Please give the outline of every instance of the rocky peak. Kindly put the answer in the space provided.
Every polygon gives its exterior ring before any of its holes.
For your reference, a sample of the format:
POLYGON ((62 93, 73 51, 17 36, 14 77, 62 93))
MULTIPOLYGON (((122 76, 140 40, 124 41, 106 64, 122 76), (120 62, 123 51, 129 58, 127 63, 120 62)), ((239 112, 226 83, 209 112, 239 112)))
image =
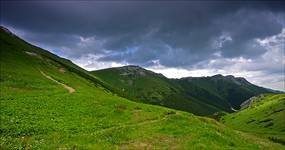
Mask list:
POLYGON ((162 74, 156 73, 149 70, 147 70, 139 66, 133 65, 129 65, 125 66, 116 68, 120 71, 120 75, 131 75, 144 76, 148 74, 148 75, 152 75, 161 77, 165 77, 162 74))

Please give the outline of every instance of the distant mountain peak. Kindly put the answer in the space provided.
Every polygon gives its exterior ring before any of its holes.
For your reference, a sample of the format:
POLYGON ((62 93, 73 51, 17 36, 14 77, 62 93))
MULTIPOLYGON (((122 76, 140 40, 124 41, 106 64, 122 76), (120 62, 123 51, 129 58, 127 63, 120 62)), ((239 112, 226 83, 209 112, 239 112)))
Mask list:
POLYGON ((241 84, 252 84, 245 79, 246 78, 240 77, 236 77, 232 75, 228 75, 224 76, 220 74, 219 74, 209 77, 215 80, 228 80, 240 85, 241 84))
POLYGON ((221 74, 217 74, 210 77, 215 78, 223 78, 230 79, 237 78, 235 76, 231 75, 227 75, 225 76, 221 74))
MULTIPOLYGON (((119 74, 119 75, 124 76, 136 76, 136 77, 149 75, 156 76, 162 78, 166 78, 163 74, 159 73, 156 73, 152 71, 146 69, 137 65, 125 65, 127 66, 116 67, 104 69, 101 70, 116 70, 119 74)), ((96 70, 99 71, 100 71, 100 70, 96 70)))
POLYGON ((225 77, 221 74, 217 74, 210 77, 214 78, 221 78, 225 77))
POLYGON ((145 69, 139 66, 135 65, 126 65, 128 66, 124 66, 121 68, 132 69, 130 70, 135 69, 145 70, 145 69))
POLYGON ((128 66, 116 67, 115 69, 122 71, 134 72, 137 71, 145 71, 147 70, 139 66, 133 65, 126 65, 128 66))
POLYGON ((126 65, 128 66, 124 66, 115 68, 117 70, 119 70, 121 76, 130 76, 134 75, 139 76, 144 76, 148 73, 151 72, 139 66, 135 65, 126 65))
POLYGON ((125 65, 127 66, 123 66, 121 67, 125 67, 138 68, 143 68, 137 65, 125 65))
POLYGON ((123 70, 127 69, 128 70, 136 70, 140 69, 141 70, 145 70, 145 69, 137 65, 127 65, 125 66, 117 67, 113 67, 116 69, 123 70))
POLYGON ((231 79, 236 78, 232 75, 228 75, 224 77, 229 78, 231 79))

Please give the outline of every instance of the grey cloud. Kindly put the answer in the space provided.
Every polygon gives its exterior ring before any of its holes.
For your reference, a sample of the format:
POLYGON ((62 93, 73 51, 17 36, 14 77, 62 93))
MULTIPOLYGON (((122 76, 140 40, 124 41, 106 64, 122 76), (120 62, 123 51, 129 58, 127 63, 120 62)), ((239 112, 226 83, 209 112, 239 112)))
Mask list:
POLYGON ((25 38, 32 42, 43 43, 49 46, 58 48, 65 47, 62 51, 68 56, 74 58, 90 53, 103 55, 100 60, 105 61, 126 62, 145 66, 154 65, 150 62, 157 60, 163 65, 171 67, 179 66, 187 68, 191 67, 200 62, 213 57, 213 53, 220 51, 223 58, 233 58, 242 56, 248 58, 254 58, 259 56, 266 52, 264 48, 257 45, 255 39, 274 35, 280 33, 283 25, 275 17, 284 15, 283 2, 233 2, 211 1, 199 2, 195 1, 165 2, 159 2, 142 1, 138 2, 122 1, 117 2, 107 1, 106 2, 100 1, 91 2, 87 1, 74 1, 68 2, 64 1, 54 2, 45 1, 37 2, 25 1, 21 2, 17 1, 3 1, 1 7, 1 18, 2 24, 26 31, 28 33, 25 38), (231 42, 225 42, 219 49, 215 49, 212 45, 213 40, 217 39, 224 33, 228 33, 232 40, 231 42), (77 45, 81 42, 79 37, 87 38, 94 37, 89 44, 77 45))

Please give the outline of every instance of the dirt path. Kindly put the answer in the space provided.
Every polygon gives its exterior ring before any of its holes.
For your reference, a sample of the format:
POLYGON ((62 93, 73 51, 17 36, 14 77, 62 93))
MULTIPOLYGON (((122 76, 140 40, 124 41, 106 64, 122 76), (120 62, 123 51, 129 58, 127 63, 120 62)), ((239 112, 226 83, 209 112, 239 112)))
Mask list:
POLYGON ((55 82, 58 84, 62 85, 63 87, 69 91, 69 93, 71 93, 75 92, 75 89, 67 85, 60 82, 45 74, 44 72, 40 71, 42 75, 46 77, 46 78, 55 82))

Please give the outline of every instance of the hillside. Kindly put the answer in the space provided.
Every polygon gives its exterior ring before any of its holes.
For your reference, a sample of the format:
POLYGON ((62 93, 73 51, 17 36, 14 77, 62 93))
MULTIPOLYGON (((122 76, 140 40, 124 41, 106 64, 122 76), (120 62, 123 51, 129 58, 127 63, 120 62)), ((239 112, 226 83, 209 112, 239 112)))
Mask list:
POLYGON ((1 72, 0 77, 1 99, 0 112, 1 116, 0 125, 0 149, 111 149, 161 149, 165 148, 176 149, 252 149, 280 149, 284 148, 282 145, 273 143, 266 139, 259 138, 254 136, 233 130, 211 119, 195 116, 189 113, 174 110, 161 107, 132 102, 126 99, 119 97, 107 90, 104 84, 84 70, 78 67, 69 61, 52 54, 40 48, 31 45, 25 42, 14 35, 1 28, 0 33, 0 66, 1 72))
POLYGON ((267 93, 278 92, 272 90, 260 87, 250 83, 244 78, 231 76, 231 75, 226 76, 220 75, 215 75, 211 77, 194 77, 182 78, 181 81, 182 83, 193 84, 212 93, 216 95, 222 100, 227 101, 230 105, 232 107, 235 109, 239 109, 242 102, 253 96, 263 93, 267 93))
POLYGON ((136 101, 164 106, 177 109, 186 111, 201 115, 210 114, 217 111, 221 111, 221 109, 210 105, 191 96, 186 94, 181 86, 172 81, 160 74, 157 74, 151 71, 142 68, 138 66, 126 66, 124 67, 112 68, 100 70, 92 72, 92 74, 117 89, 117 90, 123 96, 136 101))
POLYGON ((225 123, 226 125, 238 130, 242 131, 251 132, 259 136, 263 136, 268 138, 276 142, 285 144, 285 94, 269 94, 265 95, 261 95, 257 97, 251 98, 251 102, 245 107, 242 110, 235 113, 229 114, 221 118, 221 122, 225 123))
POLYGON ((232 109, 239 109, 239 106, 242 102, 251 97, 263 93, 270 93, 274 91, 253 85, 243 78, 238 78, 231 76, 216 75, 211 77, 192 77, 177 79, 169 79, 161 75, 137 66, 125 66, 123 67, 111 68, 93 71, 91 73, 114 88, 123 96, 135 101, 164 106, 190 112, 199 115, 209 115, 219 111, 232 112, 232 109))

